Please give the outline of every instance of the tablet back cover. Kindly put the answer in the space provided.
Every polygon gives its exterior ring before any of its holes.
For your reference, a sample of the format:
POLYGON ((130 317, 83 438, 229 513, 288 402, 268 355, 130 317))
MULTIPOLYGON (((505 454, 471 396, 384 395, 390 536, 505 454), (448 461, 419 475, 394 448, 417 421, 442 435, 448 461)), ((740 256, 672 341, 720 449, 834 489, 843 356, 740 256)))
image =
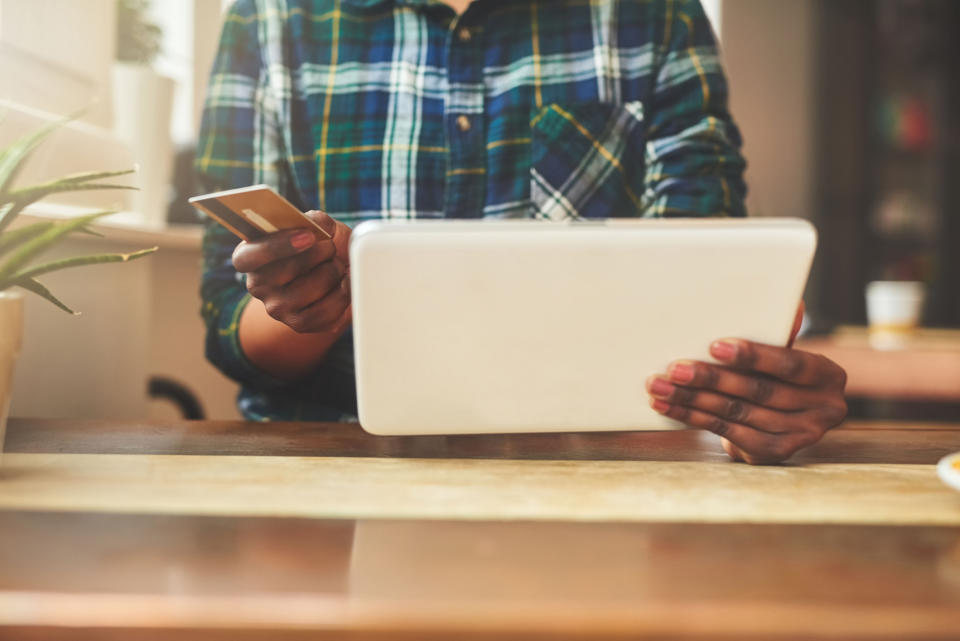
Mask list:
POLYGON ((355 230, 350 251, 359 418, 365 430, 379 434, 433 434, 667 429, 680 426, 650 409, 644 380, 678 358, 709 360, 708 345, 717 338, 738 337, 782 346, 787 341, 817 243, 814 227, 802 220, 613 220, 600 223, 554 223, 522 221, 365 222, 355 230))

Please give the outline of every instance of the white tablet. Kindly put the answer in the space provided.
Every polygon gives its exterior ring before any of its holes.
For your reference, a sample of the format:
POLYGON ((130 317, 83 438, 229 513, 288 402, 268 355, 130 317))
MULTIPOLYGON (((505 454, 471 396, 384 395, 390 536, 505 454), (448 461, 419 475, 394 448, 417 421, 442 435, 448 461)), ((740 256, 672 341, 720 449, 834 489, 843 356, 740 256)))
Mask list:
POLYGON ((360 426, 374 434, 442 434, 667 429, 681 426, 650 409, 644 381, 676 359, 711 360, 707 348, 714 339, 733 336, 782 346, 788 339, 815 250, 817 232, 807 221, 787 219, 611 220, 601 222, 467 221, 364 222, 354 230, 350 249, 355 359, 360 426))

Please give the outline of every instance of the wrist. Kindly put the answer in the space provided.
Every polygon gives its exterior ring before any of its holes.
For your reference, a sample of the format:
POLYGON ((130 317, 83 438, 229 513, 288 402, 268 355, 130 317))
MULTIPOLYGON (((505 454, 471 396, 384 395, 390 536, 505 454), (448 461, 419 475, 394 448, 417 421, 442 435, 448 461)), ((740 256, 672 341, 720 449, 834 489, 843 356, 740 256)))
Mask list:
POLYGON ((259 299, 251 298, 242 312, 238 324, 238 338, 240 346, 249 361, 269 375, 289 381, 294 381, 310 374, 323 360, 336 341, 342 336, 349 324, 344 322, 336 331, 309 333, 298 333, 285 324, 269 316, 263 304, 259 299))

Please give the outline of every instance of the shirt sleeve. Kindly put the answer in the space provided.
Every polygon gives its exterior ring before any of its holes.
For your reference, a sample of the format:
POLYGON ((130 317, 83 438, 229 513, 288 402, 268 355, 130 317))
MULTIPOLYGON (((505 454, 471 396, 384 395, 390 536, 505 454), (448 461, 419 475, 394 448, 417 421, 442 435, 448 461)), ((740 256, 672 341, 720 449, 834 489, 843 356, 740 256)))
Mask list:
MULTIPOLYGON (((259 19, 254 0, 239 0, 226 14, 218 51, 210 76, 198 143, 195 167, 200 189, 207 192, 264 183, 282 192, 283 158, 280 132, 275 110, 265 89, 265 69, 258 40, 259 19)), ((208 360, 230 378, 262 389, 282 386, 283 382, 260 371, 244 355, 238 340, 238 321, 249 299, 243 276, 233 269, 231 257, 238 240, 231 233, 214 221, 206 220, 203 239, 202 316, 206 326, 206 353, 208 360)))
POLYGON ((711 26, 698 0, 668 0, 661 5, 663 14, 658 21, 660 27, 656 30, 658 61, 647 128, 643 201, 646 214, 652 216, 745 216, 746 186, 743 179, 745 162, 740 152, 741 136, 727 108, 728 90, 711 26))

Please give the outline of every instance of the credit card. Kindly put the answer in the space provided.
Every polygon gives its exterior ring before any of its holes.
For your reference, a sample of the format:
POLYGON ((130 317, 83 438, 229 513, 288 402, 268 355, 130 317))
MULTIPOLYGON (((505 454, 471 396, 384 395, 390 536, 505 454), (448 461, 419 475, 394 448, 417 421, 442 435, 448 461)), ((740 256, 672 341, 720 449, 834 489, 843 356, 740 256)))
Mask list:
POLYGON ((266 185, 256 185, 248 187, 223 191, 189 198, 189 202, 206 213, 240 238, 251 241, 280 230, 299 228, 312 228, 325 238, 331 238, 330 234, 308 217, 282 196, 266 185))

